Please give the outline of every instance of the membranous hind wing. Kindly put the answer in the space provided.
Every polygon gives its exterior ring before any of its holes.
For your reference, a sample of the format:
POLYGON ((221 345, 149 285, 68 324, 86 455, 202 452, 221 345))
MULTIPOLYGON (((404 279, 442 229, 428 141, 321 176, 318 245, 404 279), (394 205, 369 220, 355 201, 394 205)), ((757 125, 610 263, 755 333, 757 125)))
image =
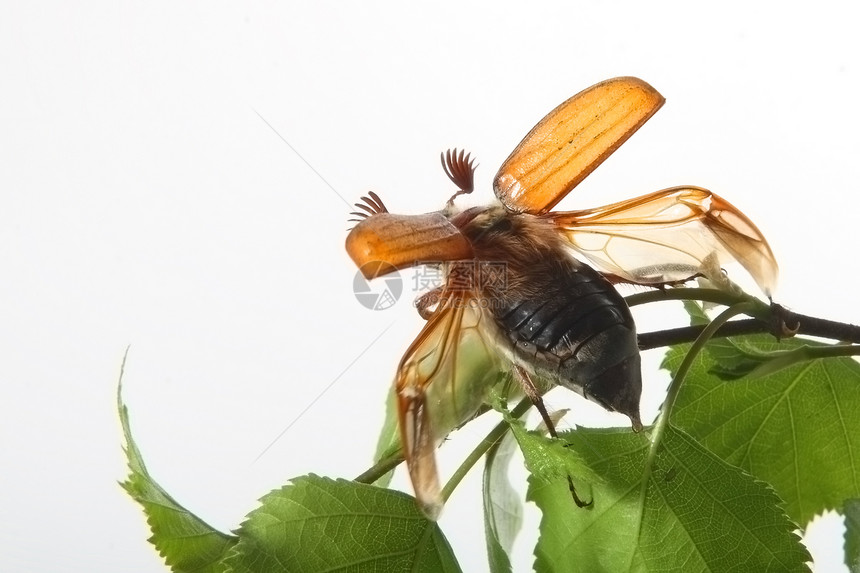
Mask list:
POLYGON ((501 381, 505 375, 495 343, 492 318, 470 291, 458 291, 445 287, 439 305, 401 360, 396 376, 395 390, 403 451, 418 502, 426 515, 432 519, 437 517, 443 505, 434 451, 449 433, 473 417, 487 398, 490 388, 501 381))
POLYGON ((687 186, 667 189, 595 209, 544 214, 559 227, 574 249, 600 270, 628 282, 647 285, 656 285, 685 281, 698 274, 708 275, 710 269, 718 269, 726 263, 737 261, 746 269, 765 293, 770 295, 775 287, 778 275, 778 267, 771 249, 763 235, 748 217, 724 199, 705 189, 687 186))
MULTIPOLYGON (((370 279, 401 269, 429 263, 443 266, 449 279, 439 295, 422 312, 427 322, 400 362, 394 384, 402 449, 419 504, 427 517, 436 519, 443 505, 435 459, 435 450, 450 432, 472 418, 486 401, 491 388, 510 373, 502 367, 495 324, 488 310, 481 305, 473 286, 467 282, 451 280, 452 276, 468 277, 474 265, 471 244, 442 212, 413 216, 390 214, 376 195, 371 195, 354 215, 358 217, 357 224, 347 237, 346 246, 348 253, 366 278, 370 279)), ((467 177, 472 171, 471 161, 461 153, 456 159, 455 180, 463 182, 460 190, 468 190, 467 177)))
POLYGON ((497 198, 511 211, 536 214, 547 212, 622 144, 661 107, 665 100, 652 86, 635 77, 620 77, 601 82, 575 95, 554 109, 533 128, 505 161, 495 176, 494 189, 497 198))

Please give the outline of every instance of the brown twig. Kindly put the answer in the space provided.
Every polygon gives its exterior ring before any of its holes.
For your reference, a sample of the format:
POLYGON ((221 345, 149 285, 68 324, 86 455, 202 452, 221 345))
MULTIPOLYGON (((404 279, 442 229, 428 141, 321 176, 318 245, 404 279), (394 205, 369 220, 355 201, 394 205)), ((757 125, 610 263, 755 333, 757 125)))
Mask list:
MULTIPOLYGON (((714 337, 722 337, 764 333, 768 333, 779 339, 785 338, 797 334, 825 338, 843 342, 860 343, 860 326, 823 319, 792 312, 777 304, 772 304, 769 320, 755 319, 747 319, 728 322, 715 332, 714 337)), ((693 342, 707 325, 695 325, 691 326, 639 334, 639 349, 644 350, 682 343, 693 342)))

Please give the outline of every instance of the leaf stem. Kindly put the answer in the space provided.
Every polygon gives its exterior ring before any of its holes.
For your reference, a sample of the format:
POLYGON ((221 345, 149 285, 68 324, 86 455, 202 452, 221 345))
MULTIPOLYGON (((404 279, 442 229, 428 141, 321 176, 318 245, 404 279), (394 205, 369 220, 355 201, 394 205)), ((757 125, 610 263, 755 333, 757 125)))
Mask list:
POLYGON ((728 306, 743 302, 749 302, 755 304, 748 314, 757 318, 767 318, 770 314, 770 306, 764 302, 741 291, 737 292, 711 288, 701 288, 697 287, 691 288, 666 288, 635 294, 624 298, 630 307, 643 304, 671 300, 691 300, 708 302, 728 306))
POLYGON ((824 358, 843 357, 860 355, 860 345, 843 344, 815 346, 805 344, 790 350, 751 354, 751 356, 764 362, 747 374, 748 379, 759 378, 796 364, 824 358))
MULTIPOLYGON (((475 463, 496 443, 501 439, 509 428, 508 423, 503 420, 493 428, 461 464, 446 484, 442 491, 442 499, 446 500, 475 463)), ((372 484, 404 461, 402 450, 398 450, 378 461, 371 467, 353 480, 360 483, 372 484)), ((529 399, 523 398, 510 413, 515 418, 519 418, 533 405, 529 399)))
MULTIPOLYGON (((492 447, 499 441, 510 428, 509 424, 506 420, 502 420, 493 428, 466 458, 452 475, 443 488, 441 494, 443 501, 447 501, 453 491, 480 458, 492 447)), ((533 404, 529 398, 523 398, 510 413, 513 418, 517 419, 530 409, 533 404)))
POLYGON ((804 357, 809 360, 823 358, 856 356, 860 355, 860 345, 843 344, 839 345, 806 347, 804 349, 804 357))
MULTIPOLYGON (((744 301, 732 305, 712 320, 701 332, 692 345, 678 369, 667 391, 667 396, 662 406, 661 411, 651 434, 651 443, 644 467, 643 476, 640 489, 640 498, 639 502, 640 512, 644 510, 649 481, 648 477, 652 471, 658 450, 668 426, 668 422, 674 402, 679 392, 681 385, 695 358, 715 332, 731 318, 739 314, 749 312, 755 303, 751 301, 744 301)), ((639 525, 642 525, 643 514, 640 513, 639 525)))
POLYGON ((667 390, 667 395, 651 436, 651 446, 647 463, 647 467, 651 467, 658 447, 664 435, 674 402, 680 390, 682 382, 697 356, 718 329, 731 318, 739 314, 745 314, 751 312, 754 305, 750 300, 732 305, 717 316, 703 329, 685 356, 667 390))
POLYGON ((371 484, 375 482, 404 461, 402 450, 398 450, 376 462, 374 465, 358 476, 353 480, 360 483, 371 484))

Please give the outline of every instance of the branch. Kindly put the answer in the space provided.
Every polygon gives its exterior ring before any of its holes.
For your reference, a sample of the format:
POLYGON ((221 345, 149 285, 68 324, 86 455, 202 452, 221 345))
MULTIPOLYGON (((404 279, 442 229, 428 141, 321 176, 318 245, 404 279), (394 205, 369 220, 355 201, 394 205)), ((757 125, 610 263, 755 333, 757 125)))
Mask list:
MULTIPOLYGON (((763 333, 772 335, 779 340, 798 334, 830 339, 842 342, 860 343, 860 326, 814 317, 793 312, 774 302, 769 307, 759 301, 758 307, 750 314, 757 317, 729 322, 720 327, 712 336, 723 337, 763 333)), ((673 290, 642 293, 628 297, 628 304, 633 305, 666 300, 701 300, 723 304, 729 304, 744 301, 744 297, 707 289, 673 289, 673 290)), ((694 341, 708 325, 695 325, 639 334, 639 349, 644 350, 694 341)))
MULTIPOLYGON (((707 325, 695 325, 638 334, 638 345, 640 350, 645 350, 685 343, 693 342, 704 330, 707 325)), ((771 333, 770 325, 756 319, 746 319, 729 322, 725 324, 714 333, 712 338, 727 337, 731 336, 766 333, 771 333)))

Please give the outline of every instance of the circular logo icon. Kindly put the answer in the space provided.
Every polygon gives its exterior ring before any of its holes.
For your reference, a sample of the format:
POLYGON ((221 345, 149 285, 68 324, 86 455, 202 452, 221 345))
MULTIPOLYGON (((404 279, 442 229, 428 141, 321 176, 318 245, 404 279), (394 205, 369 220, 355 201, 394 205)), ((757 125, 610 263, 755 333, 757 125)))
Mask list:
POLYGON ((356 298, 361 305, 372 310, 384 310, 393 306, 402 294, 403 284, 401 276, 392 265, 382 262, 375 261, 364 264, 355 275, 353 283, 353 291, 356 298), (365 267, 372 267, 379 278, 369 282, 360 271, 365 267))

